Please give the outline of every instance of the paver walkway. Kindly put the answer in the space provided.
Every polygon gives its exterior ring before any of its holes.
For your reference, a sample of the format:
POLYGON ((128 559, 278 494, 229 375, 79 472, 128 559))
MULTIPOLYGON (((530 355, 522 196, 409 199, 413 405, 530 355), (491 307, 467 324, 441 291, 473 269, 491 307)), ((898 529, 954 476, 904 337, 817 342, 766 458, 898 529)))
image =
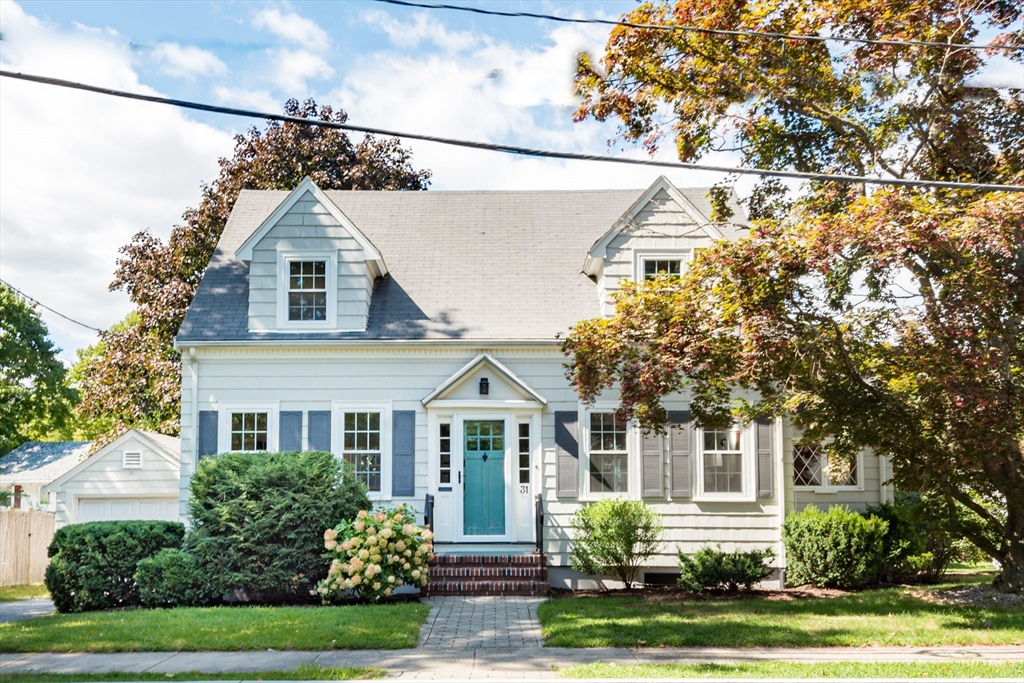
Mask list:
POLYGON ((535 648, 544 646, 536 607, 545 599, 540 597, 527 597, 455 596, 430 598, 423 600, 433 607, 420 633, 420 646, 432 650, 456 648, 535 648))

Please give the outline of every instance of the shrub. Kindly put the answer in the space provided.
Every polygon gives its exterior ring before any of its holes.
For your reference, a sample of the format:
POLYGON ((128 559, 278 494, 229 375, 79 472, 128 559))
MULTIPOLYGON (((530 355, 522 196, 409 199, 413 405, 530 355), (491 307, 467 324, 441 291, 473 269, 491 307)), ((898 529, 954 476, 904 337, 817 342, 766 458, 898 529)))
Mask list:
POLYGON ((642 501, 608 498, 578 509, 573 518, 574 541, 571 552, 571 564, 573 568, 586 574, 614 576, 623 582, 628 590, 636 580, 639 570, 648 559, 657 552, 662 528, 660 515, 642 501))
POLYGON ((191 553, 175 548, 165 548, 152 557, 141 560, 138 564, 135 576, 142 605, 148 607, 169 607, 205 605, 215 601, 217 597, 212 591, 196 559, 191 553))
POLYGON ((232 453, 204 459, 193 477, 189 509, 190 529, 184 548, 193 554, 211 589, 229 600, 270 604, 308 602, 315 598, 312 589, 327 576, 328 563, 323 554, 323 531, 341 519, 353 519, 360 510, 371 507, 363 484, 355 478, 351 466, 327 452, 283 452, 275 453, 232 453))
POLYGON ((822 587, 856 588, 875 580, 883 560, 883 541, 888 528, 887 522, 876 517, 865 517, 842 506, 833 506, 826 512, 822 512, 812 505, 800 512, 789 515, 784 523, 782 535, 786 550, 788 582, 794 585, 811 584, 822 587))
POLYGON ((681 575, 678 582, 685 589, 699 592, 726 588, 731 591, 737 591, 741 585, 748 591, 756 583, 769 576, 772 570, 767 564, 775 556, 772 549, 745 551, 736 550, 731 553, 723 552, 720 545, 715 548, 706 546, 690 556, 679 551, 678 558, 681 575))
POLYGON ((45 583, 59 612, 76 612, 139 605, 140 597, 134 577, 138 561, 155 555, 160 549, 180 547, 184 533, 183 525, 176 522, 154 521, 113 521, 69 525, 57 530, 48 550, 50 561, 45 574, 45 583))
POLYGON ((326 604, 335 601, 343 592, 351 591, 364 601, 375 602, 391 595, 395 588, 404 585, 424 587, 429 581, 427 563, 431 556, 433 533, 416 525, 415 511, 403 504, 393 509, 380 510, 376 512, 360 511, 354 520, 344 522, 324 533, 324 545, 333 557, 327 577, 317 585, 317 590, 326 604))

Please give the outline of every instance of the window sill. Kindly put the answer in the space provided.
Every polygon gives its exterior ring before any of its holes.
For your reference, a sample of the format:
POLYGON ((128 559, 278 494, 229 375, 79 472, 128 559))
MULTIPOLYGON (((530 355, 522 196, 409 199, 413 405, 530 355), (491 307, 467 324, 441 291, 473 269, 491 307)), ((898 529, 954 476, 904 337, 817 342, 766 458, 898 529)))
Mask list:
POLYGON ((837 487, 825 486, 816 487, 810 486, 798 486, 794 485, 794 490, 801 492, 808 492, 816 494, 833 494, 845 492, 863 492, 864 488, 860 486, 835 486, 837 487))

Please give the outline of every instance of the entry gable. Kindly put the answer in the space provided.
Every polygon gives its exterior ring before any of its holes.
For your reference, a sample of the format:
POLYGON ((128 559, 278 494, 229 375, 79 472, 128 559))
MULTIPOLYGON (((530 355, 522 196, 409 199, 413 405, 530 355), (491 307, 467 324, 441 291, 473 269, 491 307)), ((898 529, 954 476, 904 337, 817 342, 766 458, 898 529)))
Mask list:
POLYGON ((724 239, 723 233, 677 188, 665 176, 660 176, 598 240, 593 244, 586 257, 583 270, 586 275, 593 277, 599 276, 610 250, 613 240, 627 229, 641 222, 645 213, 674 216, 674 222, 692 224, 695 230, 712 240, 724 239))
POLYGON ((497 402, 504 400, 526 400, 543 406, 547 404, 547 400, 519 378, 509 369, 488 354, 481 354, 451 376, 420 401, 425 407, 433 402, 446 399, 477 400, 493 400, 497 402), (486 378, 487 394, 480 394, 480 383, 486 378))

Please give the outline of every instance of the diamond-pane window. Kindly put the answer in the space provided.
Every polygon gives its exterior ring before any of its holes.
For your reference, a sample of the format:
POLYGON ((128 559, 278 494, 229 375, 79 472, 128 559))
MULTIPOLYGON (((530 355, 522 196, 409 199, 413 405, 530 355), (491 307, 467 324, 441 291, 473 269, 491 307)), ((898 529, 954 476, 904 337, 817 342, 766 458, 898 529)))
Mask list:
POLYGON ((834 463, 830 464, 826 455, 822 452, 820 444, 816 443, 802 445, 794 445, 794 486, 819 487, 823 486, 842 487, 858 487, 858 470, 856 461, 850 464, 849 469, 834 463))
POLYGON ((327 292, 326 261, 316 260, 314 261, 289 261, 288 306, 288 321, 325 321, 327 317, 327 292))

